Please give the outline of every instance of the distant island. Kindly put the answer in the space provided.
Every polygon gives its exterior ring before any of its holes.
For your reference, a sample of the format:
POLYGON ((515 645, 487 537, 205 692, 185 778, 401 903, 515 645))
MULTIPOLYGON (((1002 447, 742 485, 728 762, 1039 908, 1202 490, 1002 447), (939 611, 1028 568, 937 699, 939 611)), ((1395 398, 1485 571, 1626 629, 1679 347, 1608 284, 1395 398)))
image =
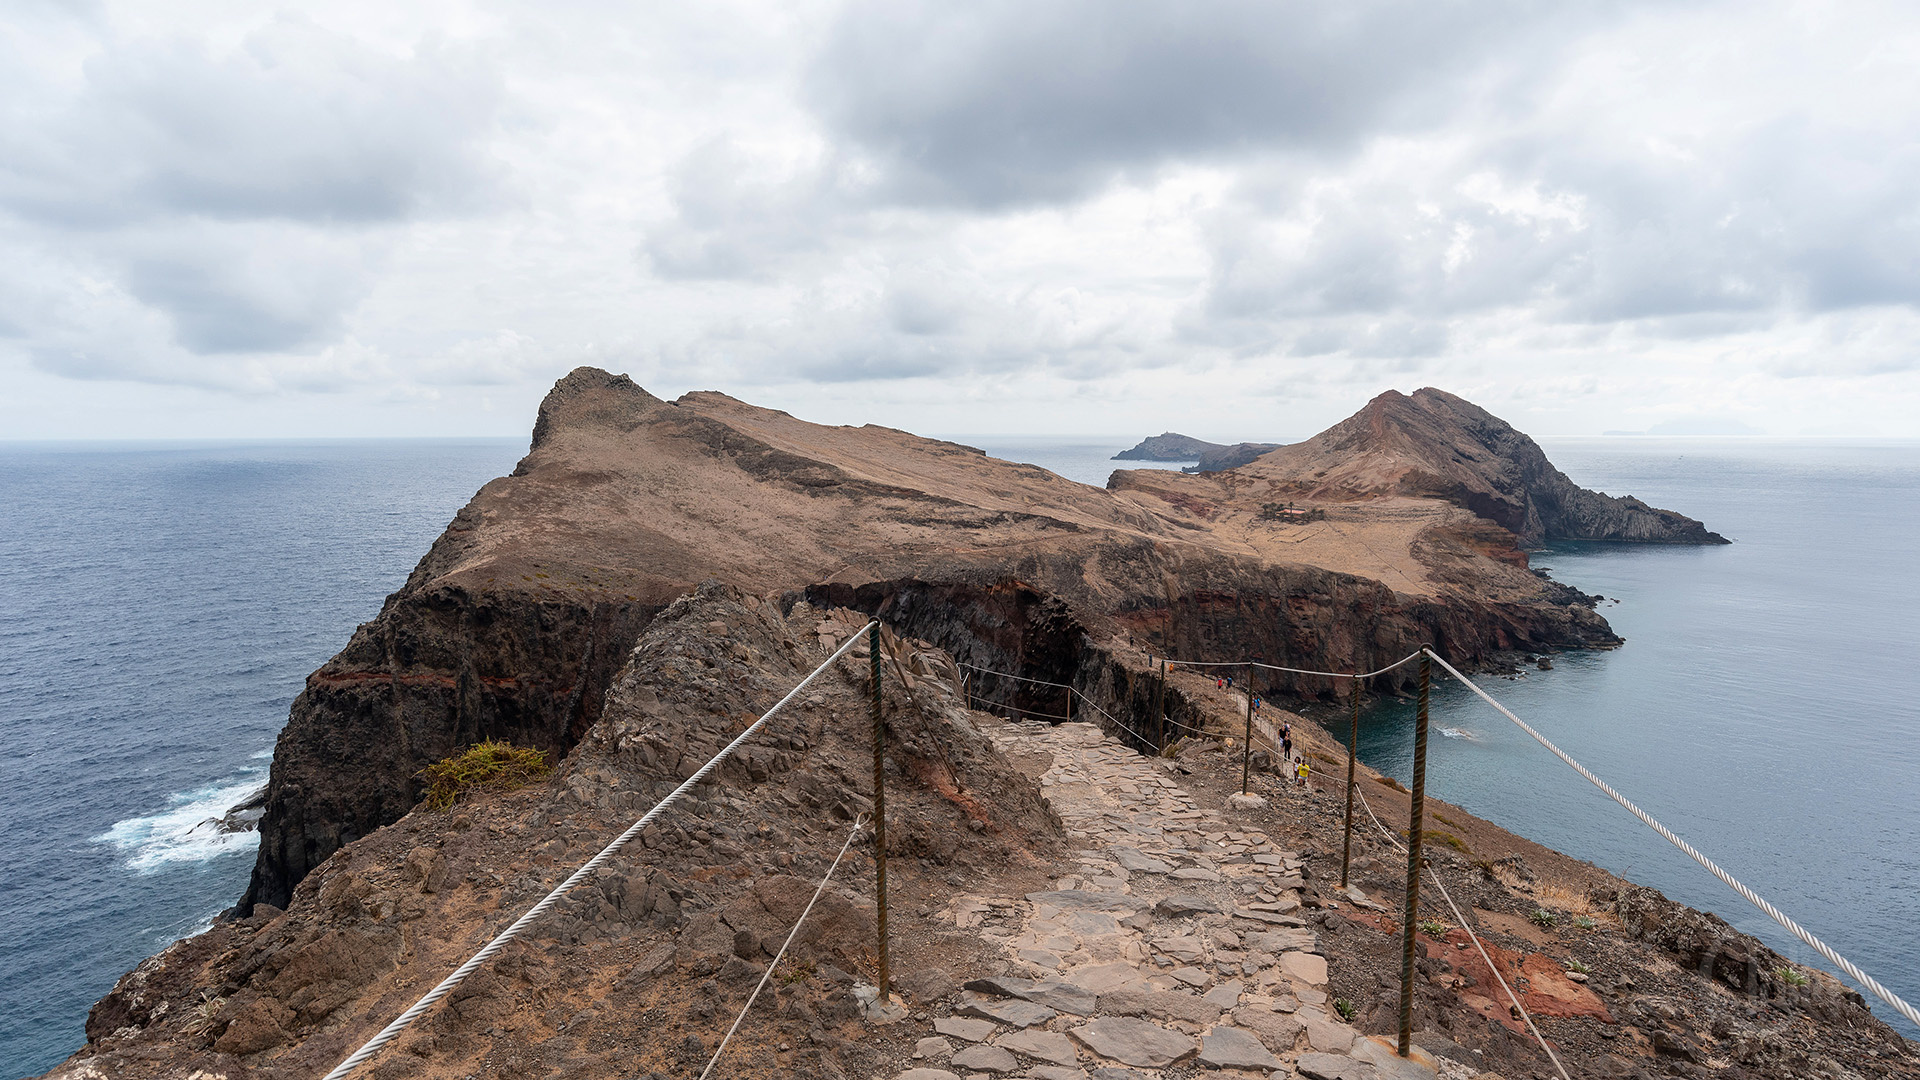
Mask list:
POLYGON ((1230 445, 1213 443, 1176 433, 1168 432, 1150 437, 1131 448, 1113 456, 1112 460, 1133 460, 1167 462, 1197 462, 1183 471, 1193 473, 1216 472, 1248 464, 1264 454, 1279 448, 1282 444, 1244 442, 1230 445))

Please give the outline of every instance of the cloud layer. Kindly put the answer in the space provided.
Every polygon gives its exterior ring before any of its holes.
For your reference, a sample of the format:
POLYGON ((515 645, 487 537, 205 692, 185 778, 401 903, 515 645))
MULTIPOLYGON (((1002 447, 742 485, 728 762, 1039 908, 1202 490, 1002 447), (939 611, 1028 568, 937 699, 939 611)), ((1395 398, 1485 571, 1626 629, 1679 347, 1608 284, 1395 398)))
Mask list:
POLYGON ((0 34, 0 358, 36 398, 0 411, 0 434, 48 435, 104 384, 180 387, 206 407, 364 414, 515 431, 543 385, 578 362, 623 368, 664 393, 709 386, 838 421, 878 419, 923 430, 1192 428, 1251 437, 1312 431, 1386 386, 1446 385, 1547 433, 1643 428, 1697 414, 1776 433, 1920 435, 1920 20, 1902 5, 1408 3, 843 3, 564 8, 536 15, 446 1, 409 7, 345 3, 306 17, 126 5, 30 8, 0 34))

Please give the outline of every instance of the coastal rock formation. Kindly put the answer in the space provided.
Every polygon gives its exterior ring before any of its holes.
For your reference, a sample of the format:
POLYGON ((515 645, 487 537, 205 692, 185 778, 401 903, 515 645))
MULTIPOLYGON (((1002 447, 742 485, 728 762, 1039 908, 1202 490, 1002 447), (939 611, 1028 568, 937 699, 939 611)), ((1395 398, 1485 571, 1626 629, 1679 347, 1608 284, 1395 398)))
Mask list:
MULTIPOLYGON (((1469 913, 1485 957, 1458 925, 1421 930, 1414 1007, 1417 1066, 1395 1059, 1403 864, 1391 842, 1410 814, 1405 793, 1362 766, 1360 785, 1386 826, 1354 836, 1353 887, 1340 888, 1342 784, 1309 785, 1256 771, 1257 803, 1238 802, 1238 756, 1216 733, 1241 730, 1243 699, 1197 671, 1173 674, 1196 732, 1173 758, 1134 753, 1107 723, 1018 723, 969 707, 955 659, 923 640, 882 637, 893 978, 909 1008, 869 1022, 877 929, 872 842, 852 827, 872 806, 867 657, 854 652, 826 670, 730 760, 380 1052, 359 1076, 423 1079, 698 1075, 737 1015, 743 1018, 718 1072, 742 1080, 930 1080, 980 1071, 1058 1079, 1127 1075, 1127 1067, 1253 1069, 1252 1076, 1514 1078, 1554 1074, 1492 975, 1496 967, 1574 1076, 1863 1077, 1915 1080, 1920 1060, 1838 980, 1796 966, 1728 926, 1429 798, 1430 865, 1469 913), (851 833, 853 841, 776 971, 767 969, 851 833)), ((549 781, 514 792, 470 792, 446 812, 424 808, 343 847, 299 884, 285 910, 267 905, 172 946, 121 979, 88 1018, 88 1043, 49 1080, 305 1080, 325 1073, 586 860, 866 623, 865 615, 706 582, 662 610, 627 657, 598 717, 549 781)), ((1292 715, 1302 751, 1323 762, 1338 750, 1331 735, 1292 715)), ((1423 919, 1453 919, 1427 891, 1423 919)))
POLYGON ((1160 435, 1146 438, 1133 447, 1113 455, 1112 460, 1133 460, 1166 462, 1197 461, 1206 451, 1223 449, 1222 445, 1172 432, 1165 432, 1160 435))
POLYGON ((1143 440, 1135 446, 1113 456, 1113 460, 1131 460, 1165 462, 1196 461, 1197 465, 1188 467, 1185 472, 1213 472, 1245 465, 1264 453, 1278 448, 1281 444, 1245 442, 1229 445, 1217 444, 1175 433, 1169 432, 1143 440))
POLYGON ((1376 397, 1355 415, 1312 438, 1262 455, 1244 471, 1282 494, 1321 500, 1343 500, 1393 495, 1442 499, 1467 509, 1531 543, 1549 539, 1578 539, 1716 545, 1729 542, 1691 518, 1626 497, 1614 497, 1580 488, 1554 466, 1532 439, 1470 401, 1427 387, 1409 396, 1391 390, 1376 397))
MULTIPOLYGON (((302 878, 342 845, 401 818, 420 797, 420 768, 478 739, 496 738, 564 754, 597 720, 608 688, 634 642, 662 608, 709 578, 761 595, 785 593, 877 613, 968 663, 1085 688, 1129 709, 1149 704, 1116 675, 1115 654, 1137 648, 1196 658, 1258 656, 1320 670, 1368 670, 1431 642, 1468 665, 1511 651, 1603 646, 1619 641, 1583 597, 1528 574, 1509 537, 1480 535, 1472 513, 1430 502, 1411 515, 1369 506, 1341 524, 1341 543, 1302 549, 1255 519, 1258 507, 1142 485, 1097 489, 966 447, 877 427, 824 427, 708 392, 664 402, 623 377, 584 367, 562 379, 541 406, 530 451, 510 476, 491 481, 459 513, 402 587, 307 684, 276 747, 254 876, 239 909, 285 904, 302 878)), ((1046 695, 1009 686, 1007 701, 1026 708, 1047 705, 1046 695)), ((1279 680, 1272 688, 1330 693, 1326 680, 1279 680)), ((1171 483, 1206 481, 1158 472, 1171 483)))
POLYGON ((1197 464, 1184 471, 1204 473, 1222 471, 1248 464, 1265 454, 1279 448, 1281 444, 1267 443, 1241 442, 1234 445, 1210 448, 1201 454, 1197 464))

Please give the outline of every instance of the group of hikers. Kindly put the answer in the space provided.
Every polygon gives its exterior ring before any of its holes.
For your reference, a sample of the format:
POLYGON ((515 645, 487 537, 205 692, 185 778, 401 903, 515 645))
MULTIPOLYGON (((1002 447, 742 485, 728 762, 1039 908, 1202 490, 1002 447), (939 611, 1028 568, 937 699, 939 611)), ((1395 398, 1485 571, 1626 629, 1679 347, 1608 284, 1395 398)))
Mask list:
MULTIPOLYGON (((1280 729, 1281 760, 1284 767, 1292 772, 1298 786, 1307 787, 1310 777, 1310 765, 1304 755, 1294 755, 1290 722, 1282 722, 1280 729)), ((1234 687, 1234 675, 1216 676, 1216 688, 1231 691, 1234 687)), ((1263 704, 1262 697, 1249 691, 1250 707, 1254 716, 1258 716, 1263 704)))

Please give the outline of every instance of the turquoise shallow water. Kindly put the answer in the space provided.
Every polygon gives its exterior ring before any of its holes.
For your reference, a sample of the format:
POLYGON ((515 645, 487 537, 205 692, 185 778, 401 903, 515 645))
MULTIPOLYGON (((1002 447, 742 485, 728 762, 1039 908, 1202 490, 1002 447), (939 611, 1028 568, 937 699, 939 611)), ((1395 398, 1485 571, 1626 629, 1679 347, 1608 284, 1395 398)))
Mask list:
MULTIPOLYGON (((14 839, 0 853, 0 1076, 39 1073, 79 1046, 87 1007, 132 965, 233 903, 251 867, 252 838, 222 839, 196 827, 262 781, 266 755, 304 678, 371 616, 474 489, 511 468, 523 440, 0 448, 0 732, 0 828, 14 839)), ((1920 707, 1907 682, 1920 634, 1920 576, 1912 565, 1920 519, 1920 446, 1642 440, 1547 443, 1548 453, 1579 482, 1682 510, 1739 541, 1724 548, 1562 547, 1536 558, 1565 581, 1621 601, 1602 610, 1629 642, 1622 650, 1560 657, 1555 671, 1486 685, 1577 756, 1912 1001, 1920 985, 1920 707)), ((1433 792, 1522 833, 1717 912, 1801 961, 1809 952, 1462 691, 1442 687, 1435 721, 1475 732, 1475 740, 1434 739, 1433 792)), ((1132 439, 960 437, 963 441, 1097 486, 1132 439)), ((1362 752, 1370 763, 1407 778, 1409 713, 1391 705, 1369 713, 1362 752)))

